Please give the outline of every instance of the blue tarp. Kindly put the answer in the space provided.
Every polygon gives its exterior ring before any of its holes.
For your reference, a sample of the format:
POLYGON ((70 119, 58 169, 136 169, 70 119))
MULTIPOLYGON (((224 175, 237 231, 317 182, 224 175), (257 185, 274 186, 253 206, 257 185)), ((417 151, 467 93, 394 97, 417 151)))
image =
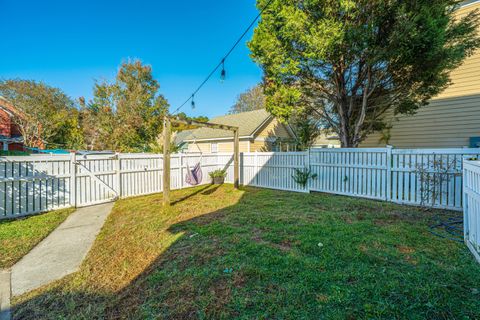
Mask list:
POLYGON ((30 150, 35 153, 52 154, 68 154, 70 153, 69 150, 61 149, 45 149, 31 148, 27 148, 30 150))

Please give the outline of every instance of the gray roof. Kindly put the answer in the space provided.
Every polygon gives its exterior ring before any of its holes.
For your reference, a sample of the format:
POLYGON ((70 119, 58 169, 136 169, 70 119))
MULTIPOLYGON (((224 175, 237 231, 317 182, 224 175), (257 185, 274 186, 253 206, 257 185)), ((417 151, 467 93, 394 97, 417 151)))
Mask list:
POLYGON ((185 141, 186 139, 190 138, 193 130, 183 130, 185 131, 181 131, 175 132, 175 134, 174 141, 175 145, 179 145, 185 141))
MULTIPOLYGON (((268 120, 273 117, 264 109, 260 109, 252 111, 216 117, 210 120, 211 123, 221 124, 239 127, 239 137, 253 136, 258 129, 268 120)), ((191 136, 185 140, 211 139, 226 138, 233 137, 233 133, 231 131, 201 127, 192 131, 191 136)))

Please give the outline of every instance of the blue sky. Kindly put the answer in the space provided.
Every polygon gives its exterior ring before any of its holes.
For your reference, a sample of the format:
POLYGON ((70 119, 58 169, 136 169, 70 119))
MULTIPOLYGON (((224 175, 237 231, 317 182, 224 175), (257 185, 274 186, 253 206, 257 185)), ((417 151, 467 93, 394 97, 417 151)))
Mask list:
MULTIPOLYGON (((60 1, 46 0, 40 1, 0 0, 0 28, 2 35, 0 43, 0 78, 20 78, 40 80, 62 89, 73 98, 84 97, 91 98, 94 79, 112 79, 121 61, 127 58, 138 58, 152 66, 154 75, 161 85, 160 91, 168 99, 172 110, 184 101, 218 62, 256 15, 255 0, 221 0, 149 1, 145 0, 125 1, 98 0, 74 1, 60 1)), ((187 104, 183 110, 190 115, 206 115, 210 117, 226 113, 238 94, 261 81, 261 70, 250 59, 246 41, 251 38, 251 31, 226 61, 227 79, 223 84, 217 75, 197 94, 195 111, 187 104)))

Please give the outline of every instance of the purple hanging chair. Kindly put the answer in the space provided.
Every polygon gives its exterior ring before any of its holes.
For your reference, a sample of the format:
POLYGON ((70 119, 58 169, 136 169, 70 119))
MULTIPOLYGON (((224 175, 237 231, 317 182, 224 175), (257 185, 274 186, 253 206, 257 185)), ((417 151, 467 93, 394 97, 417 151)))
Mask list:
POLYGON ((202 181, 203 174, 200 166, 200 162, 198 162, 191 170, 187 162, 187 173, 185 179, 186 183, 190 184, 191 185, 197 185, 201 183, 202 181))

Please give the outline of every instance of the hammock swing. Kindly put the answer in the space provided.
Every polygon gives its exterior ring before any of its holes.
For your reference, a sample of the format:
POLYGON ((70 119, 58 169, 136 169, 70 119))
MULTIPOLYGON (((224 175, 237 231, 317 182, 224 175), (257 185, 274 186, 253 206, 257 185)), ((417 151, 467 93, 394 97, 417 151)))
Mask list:
MULTIPOLYGON (((233 158, 234 168, 234 188, 238 189, 239 185, 239 160, 240 156, 239 147, 239 127, 221 124, 181 119, 178 117, 174 118, 169 116, 165 116, 163 122, 163 139, 164 144, 163 153, 163 175, 162 179, 163 193, 163 203, 166 207, 171 205, 170 196, 170 163, 171 123, 179 123, 191 126, 211 128, 213 129, 228 130, 233 132, 234 148, 234 154, 233 158)), ((199 185, 202 181, 202 177, 201 162, 203 154, 201 152, 200 161, 191 169, 187 160, 187 174, 185 178, 186 182, 191 185, 199 185)))
POLYGON ((187 173, 185 177, 185 182, 193 186, 198 185, 202 182, 203 175, 201 167, 201 163, 203 156, 203 154, 198 146, 196 142, 196 140, 194 140, 194 144, 196 145, 200 152, 200 158, 199 160, 191 170, 188 161, 188 157, 187 160, 187 173))

